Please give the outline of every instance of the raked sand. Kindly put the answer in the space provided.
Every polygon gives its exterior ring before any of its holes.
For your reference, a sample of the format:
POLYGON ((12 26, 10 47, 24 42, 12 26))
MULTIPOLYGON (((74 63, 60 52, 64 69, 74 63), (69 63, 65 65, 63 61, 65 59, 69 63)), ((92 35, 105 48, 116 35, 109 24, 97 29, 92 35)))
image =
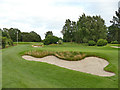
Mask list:
POLYGON ((112 46, 110 47, 116 48, 120 48, 120 47, 116 46, 112 46))
POLYGON ((102 76, 112 76, 116 75, 114 73, 105 71, 104 68, 105 67, 109 64, 106 60, 100 58, 94 57, 86 57, 85 59, 77 61, 68 61, 60 59, 54 56, 48 56, 41 58, 36 58, 31 56, 25 55, 21 57, 25 59, 25 60, 34 61, 45 62, 47 63, 56 65, 62 67, 69 69, 78 71, 88 73, 95 75, 102 76))

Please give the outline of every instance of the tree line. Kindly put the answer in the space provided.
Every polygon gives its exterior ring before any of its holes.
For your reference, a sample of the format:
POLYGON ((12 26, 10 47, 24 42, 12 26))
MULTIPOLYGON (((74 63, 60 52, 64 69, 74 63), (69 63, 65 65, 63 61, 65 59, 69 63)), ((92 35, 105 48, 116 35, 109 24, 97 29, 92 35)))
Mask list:
POLYGON ((16 41, 23 42, 41 42, 41 38, 40 35, 33 31, 29 32, 22 32, 18 29, 16 28, 12 28, 8 29, 6 28, 2 28, 4 29, 0 29, 0 33, 1 37, 0 35, 0 40, 3 40, 0 42, 0 46, 3 46, 1 47, 0 48, 4 48, 8 46, 13 46, 13 42, 18 42, 16 41))
POLYGON ((11 39, 13 42, 17 42, 17 33, 18 35, 18 41, 21 42, 41 42, 41 38, 40 35, 33 31, 29 32, 22 32, 18 29, 16 28, 12 28, 8 29, 6 28, 2 28, 4 29, 0 29, 0 30, 2 33, 2 37, 6 37, 11 39))
POLYGON ((112 25, 108 27, 105 25, 105 21, 100 17, 102 16, 87 16, 84 14, 81 16, 79 18, 77 22, 73 21, 72 21, 69 19, 66 20, 62 30, 61 32, 63 35, 63 41, 66 42, 72 42, 83 43, 87 43, 91 40, 95 41, 96 42, 100 39, 105 39, 109 42, 115 41, 119 41, 118 38, 118 32, 120 32, 120 7, 117 12, 116 10, 116 16, 113 16, 113 20, 109 22, 113 23, 112 24, 112 25))

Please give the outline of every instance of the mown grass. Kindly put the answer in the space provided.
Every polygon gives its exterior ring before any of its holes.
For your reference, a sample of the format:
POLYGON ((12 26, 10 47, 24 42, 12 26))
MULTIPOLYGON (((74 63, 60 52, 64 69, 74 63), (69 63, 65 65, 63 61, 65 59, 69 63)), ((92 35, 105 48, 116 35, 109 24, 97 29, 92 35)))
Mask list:
POLYGON ((108 45, 103 47, 92 46, 88 46, 80 44, 76 44, 72 43, 73 44, 67 43, 63 43, 63 45, 50 45, 36 48, 32 47, 33 43, 29 44, 22 44, 12 47, 6 48, 2 50, 2 55, 3 59, 2 64, 2 85, 3 83, 2 87, 5 88, 117 88, 118 86, 118 49, 114 48, 112 48, 108 45), (79 52, 84 53, 84 52, 106 59, 109 63, 109 65, 104 69, 115 73, 117 75, 110 77, 102 77, 95 75, 84 73, 78 71, 70 70, 65 68, 59 67, 54 65, 41 62, 30 61, 24 60, 21 56, 26 52, 31 51, 35 51, 33 50, 40 51, 60 52, 70 51, 68 52, 79 52))

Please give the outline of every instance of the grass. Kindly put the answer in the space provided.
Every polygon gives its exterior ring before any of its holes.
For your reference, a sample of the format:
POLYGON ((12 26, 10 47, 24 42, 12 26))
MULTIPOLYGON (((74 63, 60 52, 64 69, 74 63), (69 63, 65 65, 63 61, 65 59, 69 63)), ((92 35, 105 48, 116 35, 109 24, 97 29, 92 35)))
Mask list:
POLYGON ((116 46, 120 47, 120 44, 109 44, 112 46, 116 46))
MULTIPOLYGON (((2 76, 3 74, 2 81, 2 87, 5 88, 117 88, 118 86, 118 49, 114 48, 111 48, 110 45, 105 46, 101 47, 93 46, 89 46, 80 44, 70 43, 65 43, 62 45, 50 45, 42 47, 35 48, 30 45, 36 44, 34 43, 30 43, 28 44, 22 44, 12 47, 7 48, 2 50, 2 55, 3 59, 2 64, 2 76), (80 72, 78 71, 70 70, 65 68, 59 67, 54 65, 41 62, 29 61, 25 60, 20 56, 22 55, 26 52, 30 51, 37 51, 64 52, 68 51, 73 52, 79 52, 84 53, 84 52, 106 59, 110 64, 104 69, 115 73, 117 75, 110 77, 102 77, 85 73, 80 72)), ((38 45, 40 44, 39 42, 38 45)))
POLYGON ((34 56, 34 57, 41 58, 46 56, 53 55, 61 59, 72 61, 75 61, 80 60, 86 57, 87 55, 88 57, 88 55, 84 53, 71 51, 72 52, 66 51, 62 52, 58 51, 54 51, 50 52, 52 51, 48 51, 44 50, 46 51, 36 50, 31 50, 33 51, 28 51, 23 54, 27 55, 34 56))

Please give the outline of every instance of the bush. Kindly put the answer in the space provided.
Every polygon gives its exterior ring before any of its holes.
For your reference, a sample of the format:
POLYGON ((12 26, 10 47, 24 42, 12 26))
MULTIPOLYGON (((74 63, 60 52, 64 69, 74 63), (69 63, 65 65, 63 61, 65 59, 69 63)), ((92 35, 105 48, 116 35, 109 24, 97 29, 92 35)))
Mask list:
POLYGON ((8 39, 8 45, 13 46, 13 41, 10 39, 8 39))
POLYGON ((55 36, 49 35, 44 39, 44 42, 43 40, 44 45, 55 44, 58 42, 59 38, 55 36))
POLYGON ((2 48, 5 48, 6 44, 6 40, 7 38, 6 37, 2 37, 2 48))
POLYGON ((97 46, 103 46, 107 45, 108 41, 107 43, 107 40, 103 39, 99 39, 97 42, 97 46))
POLYGON ((88 41, 88 39, 87 38, 83 38, 83 43, 87 43, 88 41))
POLYGON ((58 44, 62 44, 63 42, 64 41, 60 40, 59 39, 58 44))
POLYGON ((111 44, 118 44, 118 41, 112 41, 111 44))
POLYGON ((91 39, 88 43, 89 46, 95 46, 96 44, 96 42, 92 40, 91 39))

